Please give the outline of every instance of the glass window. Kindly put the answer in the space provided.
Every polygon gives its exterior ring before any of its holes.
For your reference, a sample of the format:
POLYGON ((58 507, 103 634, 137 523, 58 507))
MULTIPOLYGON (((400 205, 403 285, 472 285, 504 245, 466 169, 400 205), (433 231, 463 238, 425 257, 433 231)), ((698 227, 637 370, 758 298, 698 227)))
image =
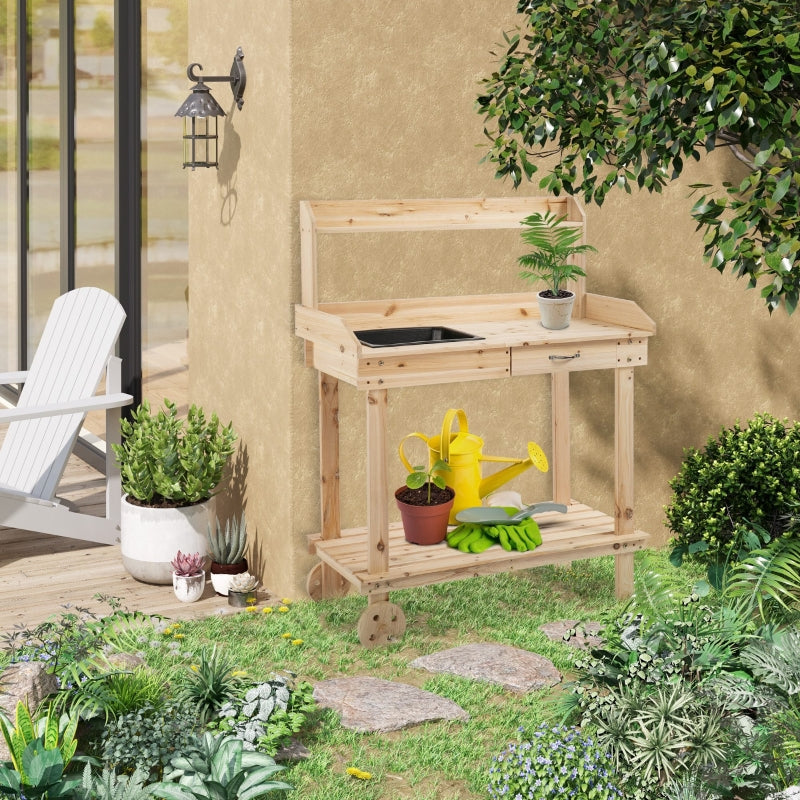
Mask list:
POLYGON ((185 77, 187 63, 188 0, 147 0, 142 4, 143 24, 143 158, 142 338, 143 393, 154 405, 166 397, 185 408, 188 394, 188 196, 187 171, 182 168, 182 127, 175 113, 188 93, 190 84, 185 77))

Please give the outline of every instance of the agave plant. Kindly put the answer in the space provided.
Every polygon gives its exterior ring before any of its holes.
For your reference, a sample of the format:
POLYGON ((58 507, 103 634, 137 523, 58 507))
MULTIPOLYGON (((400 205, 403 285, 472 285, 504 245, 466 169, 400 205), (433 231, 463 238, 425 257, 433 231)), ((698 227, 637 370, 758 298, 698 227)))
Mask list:
POLYGON ((214 562, 218 564, 237 564, 243 561, 247 539, 246 520, 243 512, 239 521, 234 517, 226 521, 224 533, 217 518, 215 530, 209 525, 207 533, 210 554, 214 562))
POLYGON ((187 701, 195 707, 201 719, 206 719, 226 702, 234 697, 242 683, 241 677, 236 672, 234 664, 215 644, 210 652, 204 649, 201 652, 197 663, 192 665, 186 672, 181 681, 179 695, 180 701, 187 701))
POLYGON ((269 756, 263 753, 244 750, 242 741, 233 736, 225 735, 216 737, 207 731, 202 740, 200 753, 190 758, 178 757, 171 760, 173 770, 165 775, 165 780, 148 786, 148 790, 153 796, 167 800, 251 800, 274 791, 291 790, 292 786, 284 782, 271 779, 283 769, 269 756))

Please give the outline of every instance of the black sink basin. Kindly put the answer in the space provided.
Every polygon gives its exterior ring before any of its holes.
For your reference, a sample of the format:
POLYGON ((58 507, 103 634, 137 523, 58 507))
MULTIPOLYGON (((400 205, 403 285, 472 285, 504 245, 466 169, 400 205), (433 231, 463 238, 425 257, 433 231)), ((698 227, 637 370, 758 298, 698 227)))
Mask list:
POLYGON ((353 331, 360 342, 370 347, 385 347, 430 344, 440 342, 470 340, 479 340, 485 338, 446 327, 435 326, 431 327, 412 327, 376 329, 353 331))

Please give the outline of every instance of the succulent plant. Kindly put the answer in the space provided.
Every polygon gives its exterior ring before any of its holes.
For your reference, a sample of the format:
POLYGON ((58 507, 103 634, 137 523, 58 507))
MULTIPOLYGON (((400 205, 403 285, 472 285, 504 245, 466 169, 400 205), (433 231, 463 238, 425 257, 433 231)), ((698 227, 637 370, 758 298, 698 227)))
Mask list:
POLYGON ((245 572, 234 576, 233 577, 230 584, 230 591, 245 593, 251 591, 256 588, 258 582, 257 578, 248 572, 245 572))
POLYGON ((216 522, 216 528, 215 532, 209 524, 207 534, 209 553, 213 561, 219 564, 237 564, 243 560, 247 536, 245 515, 243 511, 239 521, 234 517, 226 521, 224 533, 222 529, 218 518, 216 522))
POLYGON ((205 556, 198 552, 193 554, 184 554, 179 550, 176 556, 171 562, 172 567, 175 573, 179 576, 193 576, 205 571, 205 556))

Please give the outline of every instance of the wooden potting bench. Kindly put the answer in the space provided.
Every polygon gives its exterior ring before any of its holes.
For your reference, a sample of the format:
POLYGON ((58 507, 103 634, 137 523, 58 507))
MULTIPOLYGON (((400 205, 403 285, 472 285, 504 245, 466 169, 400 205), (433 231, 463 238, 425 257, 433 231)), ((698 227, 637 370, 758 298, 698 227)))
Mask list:
POLYGON ((319 372, 321 533, 309 536, 310 545, 320 560, 308 577, 308 591, 313 598, 340 596, 352 586, 369 600, 358 626, 361 643, 370 647, 402 635, 406 625, 402 609, 390 602, 388 591, 610 554, 614 556, 616 594, 623 598, 633 591, 633 553, 643 547, 649 535, 635 529, 633 510, 633 475, 634 369, 647 363, 648 338, 655 333, 655 323, 632 301, 586 293, 584 278, 575 282, 576 300, 572 323, 566 330, 552 331, 541 327, 535 293, 323 303, 318 302, 318 236, 340 233, 518 228, 523 217, 556 208, 559 215, 567 214, 566 224, 585 227, 584 211, 574 199, 557 201, 540 197, 486 199, 444 199, 377 201, 300 201, 302 305, 296 305, 295 332, 306 341, 306 362, 319 372), (462 553, 443 544, 423 547, 406 543, 400 523, 390 524, 386 429, 389 389, 474 380, 521 377, 550 374, 552 415, 552 500, 568 505, 568 514, 551 513, 537 516, 544 543, 533 552, 509 552, 495 546, 480 554, 462 553), (569 384, 571 371, 612 368, 615 374, 615 481, 613 517, 575 501, 571 495, 569 384), (339 503, 338 381, 342 380, 364 391, 366 403, 367 525, 359 529, 341 530, 339 503), (442 325, 479 335, 483 339, 376 348, 363 345, 353 332, 367 329, 442 325))

